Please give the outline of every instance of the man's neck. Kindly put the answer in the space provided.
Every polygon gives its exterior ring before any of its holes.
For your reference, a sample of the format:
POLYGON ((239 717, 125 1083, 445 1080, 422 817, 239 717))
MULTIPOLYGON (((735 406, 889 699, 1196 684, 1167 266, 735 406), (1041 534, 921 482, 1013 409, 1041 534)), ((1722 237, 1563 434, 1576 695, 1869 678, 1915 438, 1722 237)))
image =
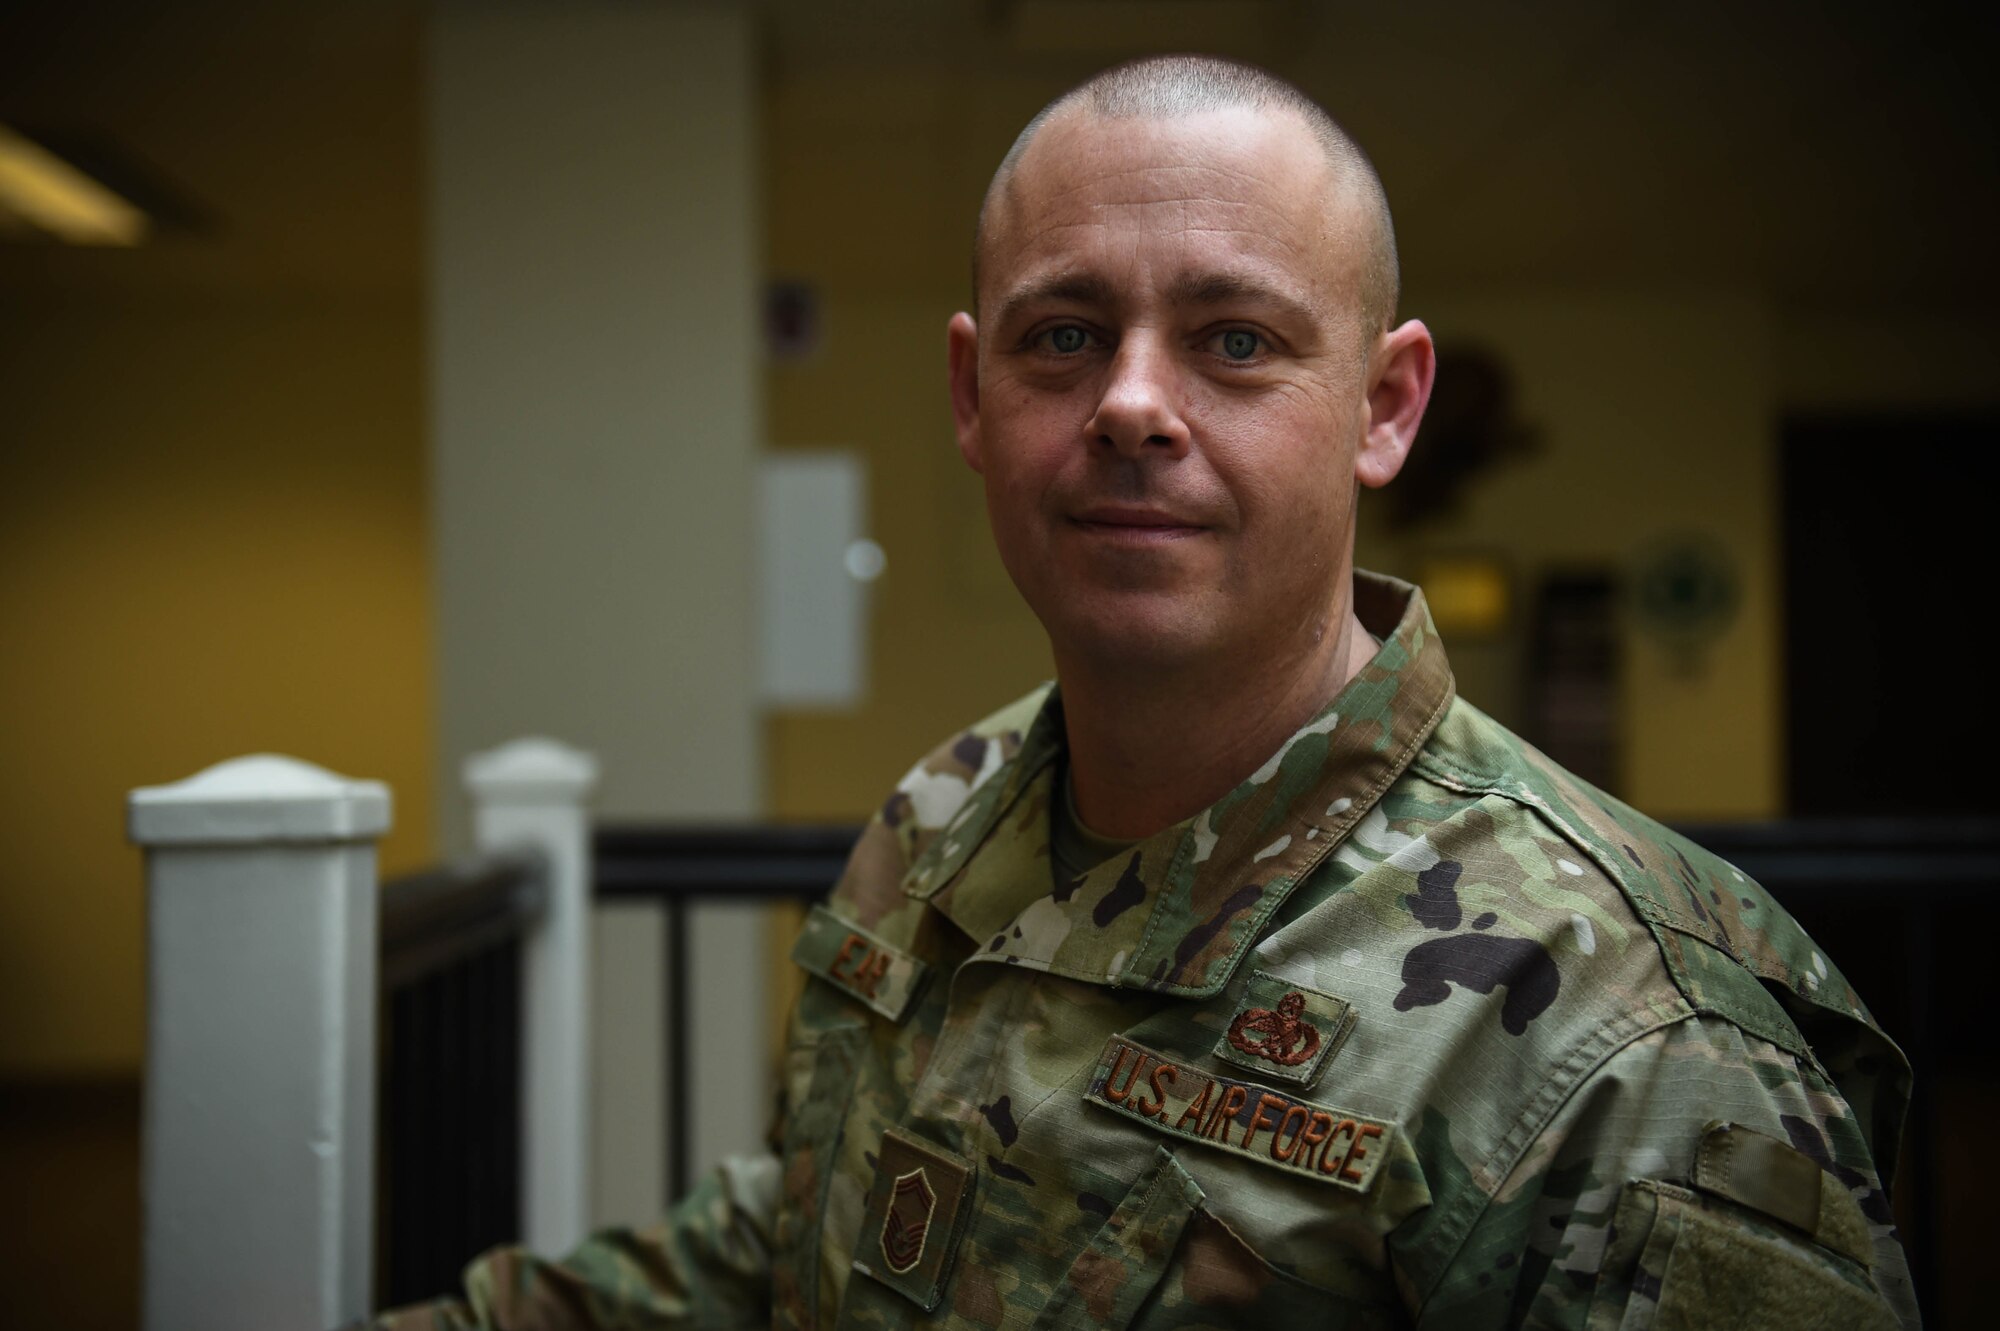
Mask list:
POLYGON ((1246 677, 1236 666, 1165 673, 1093 668, 1090 663, 1058 661, 1072 779, 1078 817, 1100 835, 1119 838, 1145 837, 1203 810, 1248 778, 1294 733, 1325 706, 1372 657, 1376 644, 1345 605, 1323 634, 1283 667, 1246 677))

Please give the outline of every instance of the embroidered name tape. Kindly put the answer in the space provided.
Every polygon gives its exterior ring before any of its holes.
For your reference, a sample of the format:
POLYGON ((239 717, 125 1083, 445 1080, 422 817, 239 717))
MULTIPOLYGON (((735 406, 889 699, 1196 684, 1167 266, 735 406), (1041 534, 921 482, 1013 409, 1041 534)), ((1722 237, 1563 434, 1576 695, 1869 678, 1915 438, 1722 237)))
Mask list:
POLYGON ((972 1164, 932 1144, 893 1128, 886 1130, 878 1149, 876 1174, 868 1198, 853 1262, 854 1269, 889 1286, 929 1312, 939 1305, 959 1237, 960 1223, 975 1175, 972 1164))
POLYGON ((1356 1018, 1350 1005, 1336 996, 1258 971, 1248 984, 1240 1007, 1212 1052, 1216 1057, 1267 1076, 1304 1085, 1313 1083, 1354 1026, 1356 1018))
POLYGON ((816 906, 809 913, 803 930, 792 950, 794 963, 848 992, 891 1021, 900 1021, 930 972, 924 961, 839 918, 824 907, 816 906))
POLYGON ((1308 1101, 1262 1085, 1216 1076, 1114 1035, 1107 1043, 1085 1094, 1085 1099, 1161 1132, 1227 1151, 1265 1166, 1356 1192, 1369 1190, 1390 1150, 1395 1125, 1308 1101))

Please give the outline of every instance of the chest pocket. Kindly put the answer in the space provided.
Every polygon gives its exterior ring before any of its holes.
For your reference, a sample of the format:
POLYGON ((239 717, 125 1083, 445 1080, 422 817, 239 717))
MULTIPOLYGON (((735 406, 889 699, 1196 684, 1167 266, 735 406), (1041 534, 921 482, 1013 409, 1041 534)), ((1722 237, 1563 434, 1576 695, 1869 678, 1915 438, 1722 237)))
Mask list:
POLYGON ((1038 1331, 1057 1328, 1110 1328, 1114 1331, 1166 1331, 1219 1325, 1320 1327, 1366 1329, 1408 1326, 1400 1308, 1363 1297, 1343 1298, 1280 1273, 1263 1260, 1208 1206, 1204 1190, 1164 1146, 1054 1288, 1034 1324, 1038 1331))
POLYGON ((1102 1327, 1115 1331, 1131 1326, 1143 1303, 1153 1294, 1192 1216, 1203 1200, 1202 1190, 1165 1148, 1157 1148, 1153 1160, 1054 1289, 1035 1323, 1035 1328, 1102 1327))

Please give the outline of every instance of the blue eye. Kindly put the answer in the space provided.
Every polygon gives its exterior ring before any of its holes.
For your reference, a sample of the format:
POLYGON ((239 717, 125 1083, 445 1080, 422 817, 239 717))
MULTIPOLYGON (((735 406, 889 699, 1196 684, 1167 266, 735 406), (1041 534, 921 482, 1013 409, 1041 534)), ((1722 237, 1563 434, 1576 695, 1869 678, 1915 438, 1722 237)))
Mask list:
POLYGON ((1084 349, 1088 340, 1087 334, 1080 328, 1073 326, 1061 326, 1049 331, 1047 337, 1050 348, 1060 354, 1074 354, 1084 349))
POLYGON ((1234 360, 1246 360, 1256 355, 1261 348, 1261 339, 1256 333, 1241 329, 1224 331, 1221 335, 1220 346, 1224 357, 1234 360))

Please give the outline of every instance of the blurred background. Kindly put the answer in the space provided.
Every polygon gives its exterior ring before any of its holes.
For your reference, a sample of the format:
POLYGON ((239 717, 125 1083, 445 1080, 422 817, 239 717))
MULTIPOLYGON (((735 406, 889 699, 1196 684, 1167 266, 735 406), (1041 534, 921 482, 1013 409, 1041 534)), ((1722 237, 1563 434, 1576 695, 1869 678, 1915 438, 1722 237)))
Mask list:
MULTIPOLYGON (((943 382, 945 320, 968 302, 969 237, 985 181, 1023 122, 1054 94, 1109 62, 1156 50, 1206 50, 1263 63, 1317 96, 1374 156, 1396 211, 1408 314, 1440 338, 1440 387, 1409 473, 1363 507, 1359 562, 1425 583, 1465 696, 1648 813, 1676 823, 1986 815, 1984 673, 1968 637, 1989 594, 1986 500, 2000 428, 1994 11, 1944 4, 1185 0, 765 0, 760 3, 13 2, 0 11, 0 1165, 14 1198, 0 1219, 0 1286, 21 1325, 132 1327, 138 1319, 137 1127, 146 995, 141 857, 122 834, 124 795, 240 753, 279 751, 394 787, 384 871, 407 872, 463 847, 465 755, 523 733, 550 733, 598 755, 600 818, 642 824, 856 823, 930 745, 1049 675, 1046 646, 988 547, 979 489, 954 452, 943 382)), ((2000 1177, 1972 1144, 1997 1103, 1986 1038, 1951 1003, 1877 996, 1919 969, 1976 978, 1974 942, 1881 943, 1922 886, 1857 908, 1830 950, 1905 1043, 1923 1040, 1943 1156, 1901 1188, 1931 1206, 1932 1322, 1967 1325, 2000 1177)), ((597 1219, 644 1220, 661 1208, 660 939, 631 901, 598 908, 597 1219)), ((789 999, 789 911, 703 906, 689 984, 769 1032, 789 999)), ((768 1070, 695 1038, 696 1163, 758 1141, 768 1070)))

